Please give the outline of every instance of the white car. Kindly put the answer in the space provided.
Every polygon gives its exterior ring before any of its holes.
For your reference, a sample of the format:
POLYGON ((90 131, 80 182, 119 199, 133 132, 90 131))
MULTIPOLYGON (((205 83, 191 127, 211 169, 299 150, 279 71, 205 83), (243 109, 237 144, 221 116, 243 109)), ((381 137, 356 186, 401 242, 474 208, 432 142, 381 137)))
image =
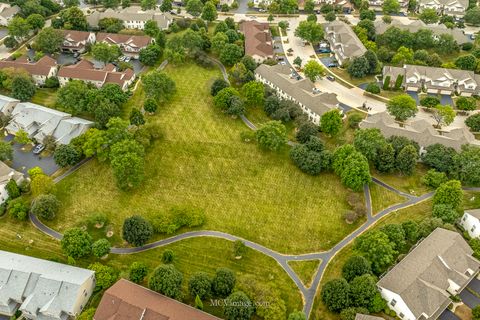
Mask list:
POLYGON ((284 61, 280 61, 279 64, 282 65, 286 65, 286 62, 284 61))
POLYGON ((127 62, 131 61, 131 57, 127 56, 126 56, 124 60, 126 62, 127 62))

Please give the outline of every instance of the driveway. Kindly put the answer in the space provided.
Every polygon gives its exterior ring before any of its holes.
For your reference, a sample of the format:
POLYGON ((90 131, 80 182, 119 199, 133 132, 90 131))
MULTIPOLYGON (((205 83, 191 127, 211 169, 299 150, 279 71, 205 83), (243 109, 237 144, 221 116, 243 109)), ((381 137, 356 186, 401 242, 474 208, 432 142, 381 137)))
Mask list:
MULTIPOLYGON (((132 65, 134 72, 137 75, 141 72, 144 66, 141 64, 139 60, 135 59, 131 59, 128 63, 132 65)), ((101 69, 104 67, 104 63, 100 61, 94 59, 90 60, 93 62, 95 68, 101 69)))
POLYGON ((459 320, 459 318, 451 311, 447 309, 439 316, 439 318, 437 319, 444 320, 459 320))
POLYGON ((474 278, 468 285, 468 287, 475 291, 480 293, 480 280, 479 280, 476 278, 474 278))
POLYGON ((60 65, 72 65, 77 63, 78 62, 77 58, 74 57, 72 53, 60 53, 57 58, 57 64, 60 65))
POLYGON ((466 289, 465 289, 460 293, 460 297, 464 304, 465 304, 472 309, 478 305, 480 305, 480 298, 479 298, 466 289))
MULTIPOLYGON (((13 145, 13 156, 12 167, 18 171, 25 173, 30 169, 37 166, 43 170, 45 174, 50 175, 59 169, 54 160, 52 156, 44 157, 40 157, 39 155, 35 155, 30 151, 27 152, 22 150, 22 145, 15 143, 13 145)), ((12 141, 14 137, 13 135, 7 135, 4 140, 7 141, 12 141)))

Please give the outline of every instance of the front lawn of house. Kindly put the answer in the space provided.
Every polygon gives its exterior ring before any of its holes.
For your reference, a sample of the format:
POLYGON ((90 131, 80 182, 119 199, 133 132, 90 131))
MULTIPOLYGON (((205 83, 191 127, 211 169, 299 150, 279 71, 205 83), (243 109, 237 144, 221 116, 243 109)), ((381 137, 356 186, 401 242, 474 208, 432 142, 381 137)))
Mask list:
MULTIPOLYGON (((342 216, 348 208, 345 200, 346 190, 335 175, 328 174, 312 177, 302 173, 288 159, 287 151, 276 153, 261 151, 256 145, 241 142, 240 133, 248 128, 238 119, 234 120, 215 109, 212 105, 208 86, 221 74, 216 69, 206 70, 194 65, 181 67, 167 67, 166 72, 176 81, 178 92, 172 102, 159 108, 156 116, 149 117, 148 121, 157 125, 163 136, 148 153, 146 160, 146 179, 143 186, 134 191, 122 192, 114 184, 111 172, 107 165, 94 160, 60 183, 57 194, 63 205, 57 219, 49 224, 60 232, 77 225, 82 225, 88 215, 94 212, 104 212, 108 217, 115 233, 119 235, 124 218, 136 214, 149 218, 174 206, 188 206, 205 209, 208 221, 201 229, 220 230, 257 242, 275 250, 286 253, 304 253, 328 249, 356 228, 360 222, 347 226, 342 216)), ((144 96, 138 91, 132 98, 136 106, 140 105, 144 96)))

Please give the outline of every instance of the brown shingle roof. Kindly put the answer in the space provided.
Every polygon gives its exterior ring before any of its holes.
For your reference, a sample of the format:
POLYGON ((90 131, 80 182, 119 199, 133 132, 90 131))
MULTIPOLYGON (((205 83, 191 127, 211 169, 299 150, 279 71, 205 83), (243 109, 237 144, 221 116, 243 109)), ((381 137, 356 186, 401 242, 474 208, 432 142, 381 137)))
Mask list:
POLYGON ((126 280, 121 279, 108 289, 103 296, 94 316, 94 320, 191 320, 221 320, 218 318, 172 299, 126 280))
POLYGON ((243 21, 240 26, 240 30, 245 36, 245 54, 252 56, 256 55, 267 58, 268 57, 273 57, 274 53, 272 37, 270 32, 268 23, 262 23, 255 21, 243 21))
POLYGON ((86 41, 90 35, 90 32, 85 31, 67 30, 60 30, 63 34, 64 38, 70 39, 75 42, 77 42, 86 41))
POLYGON ((152 42, 152 38, 148 36, 143 36, 129 35, 109 33, 98 33, 96 37, 96 42, 106 42, 110 44, 121 45, 129 45, 135 47, 142 48, 146 46, 152 42))
POLYGON ((29 63, 26 58, 20 58, 16 60, 6 60, 0 61, 0 69, 7 68, 21 68, 26 70, 30 75, 48 76, 52 67, 56 66, 56 61, 48 56, 41 57, 41 59, 34 63, 29 63))

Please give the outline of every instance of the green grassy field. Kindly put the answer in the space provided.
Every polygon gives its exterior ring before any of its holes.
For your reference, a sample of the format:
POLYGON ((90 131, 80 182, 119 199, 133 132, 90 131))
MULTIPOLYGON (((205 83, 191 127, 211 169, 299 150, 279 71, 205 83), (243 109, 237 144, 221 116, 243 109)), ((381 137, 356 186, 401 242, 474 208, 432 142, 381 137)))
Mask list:
POLYGON ((372 214, 374 215, 378 213, 382 210, 387 208, 395 204, 401 203, 407 200, 406 198, 399 195, 393 192, 392 192, 385 188, 374 183, 370 183, 370 190, 372 202, 372 214))
POLYGON ((51 108, 55 108, 55 104, 57 95, 57 89, 39 88, 36 91, 35 95, 34 95, 31 100, 33 104, 34 103, 51 108))
MULTIPOLYGON (((178 90, 173 101, 160 108, 156 116, 149 117, 148 121, 157 125, 163 136, 148 152, 146 159, 146 179, 142 187, 135 191, 122 192, 116 187, 108 165, 92 161, 60 183, 57 194, 63 205, 57 219, 48 224, 58 230, 63 231, 70 227, 84 224, 86 216, 94 212, 104 212, 109 217, 111 229, 118 235, 125 217, 138 214, 148 218, 173 206, 186 205, 204 209, 208 219, 202 229, 221 230, 251 240, 283 253, 304 253, 328 249, 356 228, 359 224, 347 225, 342 217, 347 208, 345 198, 346 190, 335 175, 327 173, 315 178, 302 173, 288 160, 287 150, 277 153, 261 151, 256 145, 241 142, 240 133, 247 129, 239 119, 235 120, 214 109, 209 94, 209 86, 215 78, 221 76, 217 70, 206 70, 193 65, 179 67, 167 67, 166 71, 176 82, 178 90)), ((144 97, 140 91, 133 96, 131 105, 139 105, 144 97)))
POLYGON ((321 263, 321 260, 315 260, 295 261, 294 260, 287 262, 290 266, 299 277, 300 279, 306 287, 310 287, 311 283, 311 282, 317 271, 320 263, 321 263))
POLYGON ((429 169, 425 166, 419 163, 413 175, 409 176, 405 176, 397 173, 389 174, 383 174, 373 171, 371 174, 380 180, 401 191, 417 196, 421 195, 430 191, 421 181, 421 179, 429 169))

